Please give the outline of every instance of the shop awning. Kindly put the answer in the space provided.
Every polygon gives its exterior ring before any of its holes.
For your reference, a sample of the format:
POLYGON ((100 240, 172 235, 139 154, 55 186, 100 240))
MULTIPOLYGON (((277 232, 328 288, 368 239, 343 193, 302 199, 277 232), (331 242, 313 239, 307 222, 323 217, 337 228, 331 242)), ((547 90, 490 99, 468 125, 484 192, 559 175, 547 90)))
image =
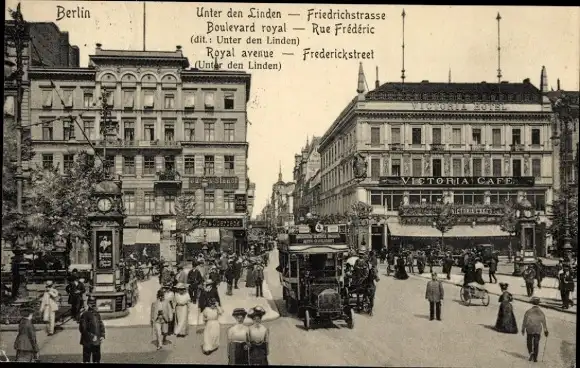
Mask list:
MULTIPOLYGON (((206 236, 205 237, 205 241, 209 243, 220 243, 220 233, 219 228, 206 228, 205 231, 206 236)), ((204 229, 195 229, 192 233, 186 236, 186 243, 204 243, 204 229)))
POLYGON ((161 236, 160 232, 150 229, 138 229, 135 244, 160 244, 160 238, 161 236))
POLYGON ((392 236, 405 237, 441 237, 441 233, 436 229, 430 226, 412 225, 403 225, 396 223, 388 223, 388 228, 392 236))
POLYGON ((457 237, 506 237, 510 235, 502 230, 499 225, 477 225, 473 227, 468 225, 455 225, 450 231, 446 233, 444 237, 448 238, 457 237))
POLYGON ((140 229, 132 228, 126 228, 124 229, 123 230, 123 245, 130 245, 135 244, 137 237, 137 233, 140 229))

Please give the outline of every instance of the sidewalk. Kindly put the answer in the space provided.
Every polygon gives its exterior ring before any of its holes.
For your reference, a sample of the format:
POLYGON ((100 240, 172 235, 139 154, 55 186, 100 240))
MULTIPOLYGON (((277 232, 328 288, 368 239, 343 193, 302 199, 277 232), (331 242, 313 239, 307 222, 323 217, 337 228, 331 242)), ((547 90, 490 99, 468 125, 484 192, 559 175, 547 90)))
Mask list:
MULTIPOLYGON (((245 287, 245 277, 238 283, 239 289, 233 289, 233 296, 226 295, 227 286, 225 282, 220 283, 218 290, 223 306, 224 314, 219 318, 219 322, 223 325, 235 324, 236 322, 232 315, 234 308, 243 308, 248 309, 258 305, 262 306, 267 312, 262 321, 270 321, 279 318, 280 316, 277 310, 272 309, 273 303, 267 302, 273 299, 268 284, 264 281, 263 288, 264 298, 256 297, 255 288, 249 288, 245 287)), ((156 293, 160 286, 158 277, 151 277, 153 278, 139 284, 139 299, 137 304, 133 307, 128 309, 130 312, 128 316, 122 318, 107 320, 103 321, 106 327, 150 326, 150 312, 151 304, 156 300, 156 293)), ((189 321, 189 325, 195 326, 203 323, 199 315, 197 305, 190 306, 189 321)), ((73 321, 69 321, 62 325, 62 328, 78 328, 78 324, 73 321)), ((246 322, 250 323, 252 321, 247 318, 246 322)), ((272 267, 271 262, 269 267, 272 267)))
MULTIPOLYGON (((509 284, 508 290, 513 296, 515 300, 530 303, 530 299, 527 295, 526 289, 524 281, 521 277, 498 275, 498 284, 486 283, 484 287, 491 294, 501 296, 501 291, 499 286, 499 282, 505 282, 509 284)), ((561 305, 560 291, 556 289, 545 287, 542 284, 542 289, 534 288, 534 296, 539 297, 541 301, 540 306, 547 308, 552 309, 571 314, 577 314, 577 298, 576 294, 571 296, 575 306, 562 310, 561 305)), ((457 274, 451 274, 451 280, 447 280, 444 274, 439 274, 439 278, 442 282, 452 284, 461 287, 463 284, 463 275, 457 274)), ((409 275, 428 279, 432 278, 430 273, 424 273, 420 275, 417 273, 409 275)))

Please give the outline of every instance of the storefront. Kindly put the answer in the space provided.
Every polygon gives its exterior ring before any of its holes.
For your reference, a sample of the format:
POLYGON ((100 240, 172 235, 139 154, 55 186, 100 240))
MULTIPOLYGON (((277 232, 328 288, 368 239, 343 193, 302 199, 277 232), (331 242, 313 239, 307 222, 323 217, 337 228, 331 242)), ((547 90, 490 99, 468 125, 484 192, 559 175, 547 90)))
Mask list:
POLYGON ((196 229, 190 234, 186 236, 184 245, 185 259, 191 259, 199 252, 215 250, 228 252, 232 249, 237 252, 239 248, 245 244, 245 239, 246 235, 245 230, 245 216, 235 217, 215 217, 207 217, 202 220, 202 227, 196 229))
POLYGON ((148 259, 153 258, 160 259, 161 255, 161 234, 157 226, 153 223, 149 223, 145 224, 139 224, 137 228, 123 228, 123 241, 122 254, 124 259, 130 258, 135 259, 141 262, 144 262, 148 259))

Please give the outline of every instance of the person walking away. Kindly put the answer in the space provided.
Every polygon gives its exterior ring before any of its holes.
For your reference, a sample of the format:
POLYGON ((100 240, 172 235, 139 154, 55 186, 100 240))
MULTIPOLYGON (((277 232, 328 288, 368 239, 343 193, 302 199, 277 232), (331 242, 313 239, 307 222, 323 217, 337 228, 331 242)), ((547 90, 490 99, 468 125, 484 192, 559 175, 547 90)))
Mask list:
POLYGON ((244 325, 244 321, 247 314, 244 308, 235 308, 232 314, 237 323, 228 329, 227 333, 228 341, 228 365, 248 365, 248 352, 246 348, 246 345, 248 341, 248 336, 249 330, 248 326, 244 325))
POLYGON ((226 270, 228 269, 229 263, 229 259, 228 257, 224 252, 221 256, 219 263, 220 269, 220 282, 222 282, 226 280, 225 277, 226 270))
POLYGON ((502 293, 499 298, 500 307, 499 308, 495 326, 496 331, 504 333, 513 334, 517 334, 518 332, 517 324, 513 310, 512 301, 513 303, 513 298, 512 294, 508 290, 508 284, 503 282, 499 284, 502 293))
POLYGON ((39 347, 37 342, 36 333, 32 321, 34 310, 27 308, 23 308, 21 311, 22 318, 19 324, 17 336, 14 343, 14 349, 16 352, 16 362, 33 362, 39 359, 39 347))
POLYGON ((227 286, 227 291, 226 295, 230 295, 229 296, 233 295, 234 274, 234 266, 235 262, 234 258, 230 258, 228 262, 228 266, 225 271, 224 275, 227 286))
POLYGON ((174 332, 177 338, 184 337, 188 335, 188 329, 189 325, 188 321, 189 315, 189 308, 191 303, 191 299, 189 293, 188 293, 186 284, 182 283, 176 284, 175 303, 175 327, 174 332))
POLYGON ((539 346, 542 330, 547 339, 549 334, 547 326, 545 314, 539 307, 540 299, 534 296, 531 300, 533 306, 525 312, 522 325, 522 335, 527 334, 527 346, 529 354, 529 361, 537 362, 539 350, 539 346))
POLYGON ((90 295, 88 302, 88 309, 81 315, 79 323, 79 331, 81 335, 80 343, 83 347, 83 363, 101 363, 101 346, 102 342, 105 338, 105 328, 100 315, 95 306, 96 305, 94 297, 90 295))
MULTIPOLYGON (((204 310, 208 305, 209 299, 215 299, 220 306, 222 305, 221 301, 216 284, 210 279, 207 279, 204 283, 203 287, 200 292, 198 300, 198 313, 200 319, 204 310)), ((198 322, 202 322, 199 319, 198 322)))
POLYGON ((387 256, 387 261, 388 265, 387 268, 387 275, 389 275, 393 272, 393 268, 395 264, 395 253, 392 251, 390 251, 387 256))
POLYGON ((233 266, 234 284, 234 289, 238 289, 238 283, 242 275, 243 267, 243 262, 241 256, 236 256, 235 259, 233 266))
POLYGON ((194 266, 192 270, 190 270, 187 276, 187 280, 189 294, 193 304, 196 304, 198 298, 200 286, 201 286, 203 281, 203 277, 200 269, 201 265, 197 260, 194 260, 192 264, 194 266))
POLYGON ((59 308, 60 296, 57 290, 53 288, 53 283, 50 279, 46 283, 46 289, 41 300, 40 311, 43 317, 43 321, 47 323, 47 335, 50 336, 54 334, 55 328, 56 310, 57 312, 59 308))
POLYGON ((443 271, 446 275, 446 279, 449 280, 451 279, 451 274, 454 262, 454 260, 451 254, 451 252, 447 252, 446 256, 443 262, 443 271))
POLYGON ((543 280, 544 276, 544 266, 542 261, 539 257, 536 262, 535 267, 536 277, 538 289, 541 289, 541 284, 543 280))
POLYGON ((481 285, 484 285, 485 283, 483 279, 483 275, 484 265, 481 261, 481 258, 476 258, 474 268, 475 266, 475 279, 474 281, 481 285))
POLYGON ((523 271, 522 275, 524 279, 526 287, 527 295, 528 297, 532 297, 534 292, 534 282, 536 277, 534 267, 533 265, 528 265, 528 267, 523 271))
POLYGON ((561 296, 562 304, 562 309, 567 309, 574 304, 572 302, 569 295, 573 292, 574 288, 574 280, 571 275, 569 268, 564 268, 563 273, 559 275, 559 287, 561 296))
POLYGON ((497 271, 497 261, 494 256, 490 259, 489 268, 489 282, 492 283, 496 284, 497 283, 497 279, 495 275, 497 271))
POLYGON ((161 289, 157 291, 157 299, 152 303, 151 308, 151 312, 150 323, 154 333, 156 340, 157 344, 157 350, 160 350, 164 344, 168 343, 167 336, 168 336, 170 315, 169 305, 165 301, 165 291, 161 289))
POLYGON ((264 273, 264 269, 263 264, 260 263, 256 264, 253 271, 256 288, 256 297, 263 297, 263 291, 264 273))
POLYGON ((441 307, 444 296, 444 291, 442 282, 438 280, 437 275, 434 271, 432 274, 432 279, 427 283, 426 290, 425 299, 429 301, 430 311, 430 321, 434 320, 434 316, 439 321, 441 321, 441 307))
POLYGON ((407 265, 410 273, 414 274, 414 259, 413 254, 410 250, 407 255, 407 265))
POLYGON ((81 309, 83 305, 83 296, 85 292, 85 286, 79 280, 77 275, 73 273, 70 283, 67 286, 65 290, 69 296, 68 301, 71 307, 71 315, 74 320, 78 322, 81 309))
POLYGON ((221 326, 218 319, 224 313, 215 298, 210 298, 202 314, 205 325, 203 335, 203 341, 202 350, 204 354, 208 355, 215 351, 219 348, 221 326))
POLYGON ((253 320, 253 324, 248 327, 248 355, 249 365, 254 365, 265 366, 269 365, 268 361, 269 347, 269 329, 262 324, 262 318, 266 313, 263 307, 257 306, 249 310, 248 317, 253 320))

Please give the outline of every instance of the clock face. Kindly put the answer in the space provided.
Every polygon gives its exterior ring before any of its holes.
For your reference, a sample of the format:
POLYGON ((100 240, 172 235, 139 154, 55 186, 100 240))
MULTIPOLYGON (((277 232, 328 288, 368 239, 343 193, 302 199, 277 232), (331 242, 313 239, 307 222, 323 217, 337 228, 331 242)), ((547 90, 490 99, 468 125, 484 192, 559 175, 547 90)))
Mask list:
POLYGON ((530 210, 525 210, 524 212, 524 216, 529 218, 529 216, 530 218, 532 214, 530 210))
POLYGON ((108 198, 102 198, 97 202, 97 206, 100 212, 107 212, 112 208, 112 204, 110 199, 108 198))

